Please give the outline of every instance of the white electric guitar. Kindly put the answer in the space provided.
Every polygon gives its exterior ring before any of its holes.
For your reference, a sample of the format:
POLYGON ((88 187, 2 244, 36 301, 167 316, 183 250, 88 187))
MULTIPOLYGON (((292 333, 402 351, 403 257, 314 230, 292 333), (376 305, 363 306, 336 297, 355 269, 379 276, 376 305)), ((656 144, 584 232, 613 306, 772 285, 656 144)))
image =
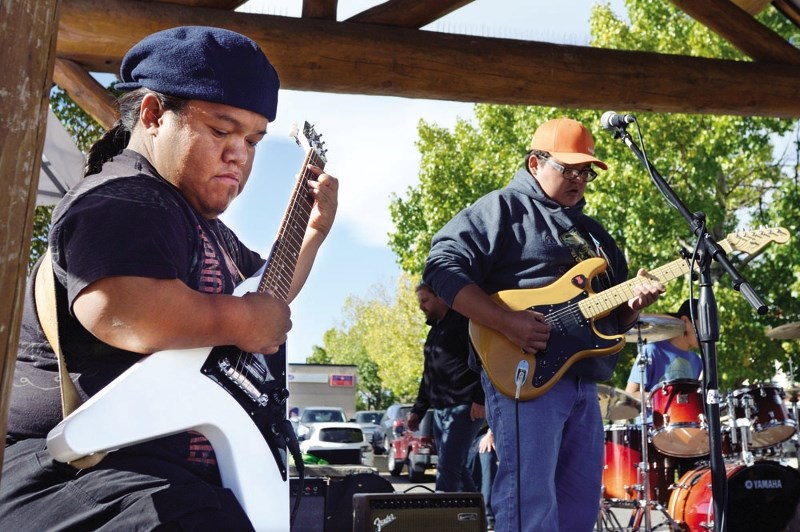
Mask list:
MULTIPOLYGON (((232 490, 257 531, 288 531, 290 526, 289 484, 287 480, 287 440, 273 430, 275 422, 286 422, 286 352, 268 356, 243 352, 232 346, 218 347, 163 351, 144 357, 51 430, 47 437, 49 453, 58 461, 69 462, 96 453, 106 452, 177 433, 193 430, 205 436, 213 446, 224 486, 232 490)), ((304 139, 295 133, 295 139, 306 151, 306 156, 271 253, 263 272, 241 284, 234 294, 268 291, 286 301, 313 203, 304 183, 317 177, 306 168, 309 163, 324 169, 326 159, 320 136, 305 122, 304 139)))

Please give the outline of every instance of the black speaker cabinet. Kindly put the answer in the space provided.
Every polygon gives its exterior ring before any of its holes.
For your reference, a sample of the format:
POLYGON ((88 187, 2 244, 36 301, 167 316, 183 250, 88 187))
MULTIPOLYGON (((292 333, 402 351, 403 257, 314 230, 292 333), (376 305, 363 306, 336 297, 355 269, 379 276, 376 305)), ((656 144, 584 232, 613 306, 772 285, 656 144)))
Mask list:
MULTIPOLYGON (((328 494, 328 486, 329 482, 327 478, 307 478, 304 482, 302 495, 299 508, 292 527, 292 531, 313 532, 321 532, 325 531, 326 515, 326 502, 328 494)), ((299 479, 290 478, 290 508, 292 510, 299 486, 299 479)))
POLYGON ((484 503, 482 495, 478 493, 405 493, 401 494, 355 494, 353 500, 354 515, 353 532, 418 532, 424 530, 432 530, 436 532, 484 532, 487 528, 484 503))

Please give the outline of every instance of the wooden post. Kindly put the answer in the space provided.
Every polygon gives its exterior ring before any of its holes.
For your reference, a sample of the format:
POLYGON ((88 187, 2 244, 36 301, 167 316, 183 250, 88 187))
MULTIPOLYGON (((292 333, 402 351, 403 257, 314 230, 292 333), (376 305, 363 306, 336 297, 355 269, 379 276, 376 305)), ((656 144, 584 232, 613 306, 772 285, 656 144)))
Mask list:
MULTIPOLYGON (((24 292, 44 139, 57 36, 59 0, 6 0, 3 7, 3 17, 0 23, 0 47, 3 51, 0 61, 0 133, 0 272, 0 351, 0 431, 5 434, 23 305, 24 292)), ((0 447, 0 460, 3 456, 4 447, 0 447)))

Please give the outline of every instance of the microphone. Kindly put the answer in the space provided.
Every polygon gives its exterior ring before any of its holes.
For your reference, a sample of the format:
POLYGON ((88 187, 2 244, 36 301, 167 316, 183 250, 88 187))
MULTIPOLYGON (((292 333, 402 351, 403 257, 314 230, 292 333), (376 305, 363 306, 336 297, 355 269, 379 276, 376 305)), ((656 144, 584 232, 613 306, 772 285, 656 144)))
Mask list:
POLYGON ((623 128, 628 124, 635 122, 635 118, 633 115, 627 114, 622 115, 618 114, 613 111, 606 111, 601 118, 601 124, 604 129, 609 130, 623 128))

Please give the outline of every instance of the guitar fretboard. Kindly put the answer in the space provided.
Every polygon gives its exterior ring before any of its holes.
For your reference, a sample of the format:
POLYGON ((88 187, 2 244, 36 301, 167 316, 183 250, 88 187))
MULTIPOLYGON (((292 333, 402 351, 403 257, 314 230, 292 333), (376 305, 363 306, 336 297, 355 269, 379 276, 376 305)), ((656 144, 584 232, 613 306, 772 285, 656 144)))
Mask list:
POLYGON ((647 282, 647 279, 654 281, 659 281, 664 284, 686 274, 689 270, 688 264, 682 259, 677 259, 672 262, 648 272, 647 278, 634 278, 603 291, 578 303, 581 312, 587 318, 593 318, 606 314, 634 297, 634 288, 647 282))
POLYGON ((297 181, 292 192, 291 199, 283 218, 264 273, 258 286, 257 292, 270 291, 274 296, 287 301, 291 284, 313 204, 313 200, 306 189, 306 181, 316 179, 316 175, 307 169, 308 163, 324 169, 324 161, 318 156, 314 150, 310 150, 306 156, 301 176, 297 181))

